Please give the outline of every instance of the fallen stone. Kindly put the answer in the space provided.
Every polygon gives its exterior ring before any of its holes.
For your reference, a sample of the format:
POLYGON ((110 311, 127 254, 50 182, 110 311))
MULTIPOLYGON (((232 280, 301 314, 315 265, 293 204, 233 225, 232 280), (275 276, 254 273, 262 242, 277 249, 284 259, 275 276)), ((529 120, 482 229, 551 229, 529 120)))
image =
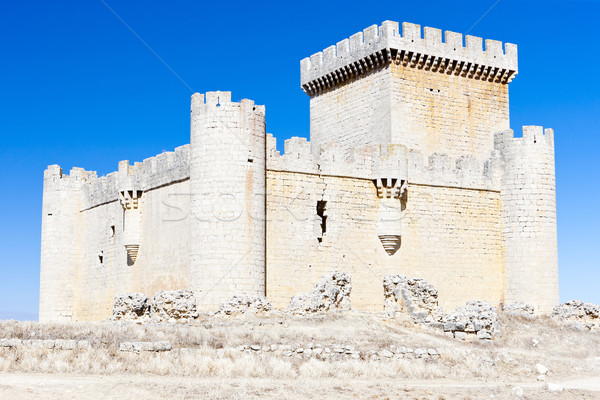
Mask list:
POLYGON ((155 294, 150 301, 150 308, 151 318, 159 322, 166 321, 173 322, 191 320, 198 317, 196 301, 192 291, 188 290, 174 290, 172 291, 162 291, 155 294))
POLYGON ((150 308, 147 295, 140 293, 124 293, 115 295, 113 306, 112 321, 134 321, 140 319, 147 319, 150 314, 150 308))
POLYGON ((351 280, 350 275, 344 272, 337 271, 333 271, 323 275, 311 292, 293 297, 288 307, 287 311, 294 314, 304 315, 310 313, 325 311, 340 310, 350 310, 351 306, 350 304, 351 280))
POLYGON ((538 364, 535 365, 536 371, 541 375, 545 375, 549 372, 548 368, 543 365, 538 363, 538 364))
POLYGON ((585 303, 579 300, 571 300, 554 308, 551 317, 560 322, 569 323, 574 326, 579 326, 583 329, 590 331, 600 330, 600 306, 590 303, 585 303))
POLYGON ((561 385, 555 384, 548 382, 546 385, 547 390, 551 391, 552 392, 561 392, 563 391, 563 387, 561 385))
POLYGON ((532 318, 535 313, 535 308, 532 306, 523 302, 512 302, 514 303, 501 304, 501 308, 504 313, 511 316, 515 316, 527 318, 532 318))
POLYGON ((479 339, 486 340, 492 339, 500 335, 500 324, 496 308, 487 302, 479 301, 470 301, 464 306, 457 307, 453 313, 445 315, 441 318, 445 326, 456 325, 455 337, 466 338, 466 336, 457 334, 463 332, 466 334, 475 334, 479 339))
POLYGON ((59 339, 55 340, 55 349, 62 350, 75 350, 77 347, 77 341, 75 340, 57 340, 59 339))
POLYGON ((390 316, 394 316, 396 312, 401 311, 408 312, 415 321, 421 323, 430 323, 439 322, 440 316, 444 313, 438 305, 438 291, 424 280, 419 278, 408 278, 403 275, 386 275, 383 280, 384 294, 384 309, 390 316))
POLYGON ((4 347, 11 348, 16 347, 22 344, 22 341, 19 339, 0 339, 0 347, 4 347))
POLYGON ((236 295, 222 303, 217 313, 222 315, 233 316, 247 314, 252 314, 267 313, 272 310, 271 304, 267 298, 262 296, 256 296, 236 295))

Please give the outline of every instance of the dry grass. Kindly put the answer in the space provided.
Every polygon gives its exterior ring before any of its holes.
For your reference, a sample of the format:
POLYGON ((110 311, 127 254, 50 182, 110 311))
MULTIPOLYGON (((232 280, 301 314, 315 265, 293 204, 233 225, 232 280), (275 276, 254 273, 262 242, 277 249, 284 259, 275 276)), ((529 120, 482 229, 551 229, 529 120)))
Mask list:
POLYGON ((401 319, 391 320, 379 315, 350 313, 306 318, 294 318, 282 316, 266 318, 206 319, 193 325, 148 325, 100 323, 46 324, 10 321, 0 322, 0 338, 41 339, 67 339, 88 340, 92 348, 74 351, 31 348, 0 348, 0 372, 121 375, 128 374, 215 378, 257 378, 281 380, 337 379, 341 380, 432 379, 450 379, 473 382, 500 380, 506 382, 535 381, 535 363, 541 363, 550 368, 550 378, 561 378, 597 375, 600 369, 600 335, 564 327, 546 318, 531 320, 502 316, 503 336, 490 345, 477 342, 464 342, 446 337, 442 332, 425 329, 401 319), (281 344, 306 346, 311 343, 329 346, 334 344, 351 345, 363 353, 391 346, 433 347, 441 349, 442 357, 436 360, 404 359, 379 361, 363 360, 328 360, 288 357, 273 353, 247 353, 236 350, 236 346, 256 344, 261 345, 281 344), (126 341, 156 341, 169 340, 175 348, 196 348, 195 352, 131 353, 117 351, 119 343, 126 341))

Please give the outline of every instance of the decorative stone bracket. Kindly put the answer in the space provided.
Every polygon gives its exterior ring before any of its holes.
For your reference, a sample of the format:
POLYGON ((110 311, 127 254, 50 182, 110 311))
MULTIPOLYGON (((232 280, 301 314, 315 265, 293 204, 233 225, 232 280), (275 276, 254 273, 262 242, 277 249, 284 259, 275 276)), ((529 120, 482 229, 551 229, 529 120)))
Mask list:
POLYGON ((379 199, 378 226, 378 236, 386 252, 391 256, 400 248, 402 229, 401 218, 402 204, 401 200, 407 188, 407 181, 396 178, 378 178, 373 181, 377 189, 377 195, 379 199))
POLYGON ((139 199, 142 195, 142 191, 138 190, 125 190, 120 192, 120 202, 125 210, 132 209, 137 209, 139 205, 139 199))
POLYGON ((136 263, 141 240, 141 220, 140 199, 142 195, 142 190, 124 190, 120 191, 120 201, 124 211, 124 223, 123 227, 124 233, 124 244, 127 254, 127 264, 132 265, 136 263))

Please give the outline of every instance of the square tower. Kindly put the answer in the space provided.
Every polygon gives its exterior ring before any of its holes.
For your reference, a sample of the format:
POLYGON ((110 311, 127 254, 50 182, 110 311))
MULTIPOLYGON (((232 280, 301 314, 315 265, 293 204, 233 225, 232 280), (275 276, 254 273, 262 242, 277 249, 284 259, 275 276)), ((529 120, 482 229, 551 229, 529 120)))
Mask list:
POLYGON ((314 152, 321 145, 335 141, 349 151, 352 147, 368 144, 401 144, 426 154, 445 153, 452 157, 468 155, 481 159, 487 158, 493 149, 493 133, 509 128, 508 84, 518 72, 516 45, 508 43, 503 47, 501 42, 486 39, 484 51, 482 38, 466 36, 466 47, 461 34, 446 30, 443 41, 441 30, 408 23, 403 23, 401 35, 398 22, 386 21, 380 26, 374 25, 328 48, 301 61, 301 86, 310 97, 310 133, 314 152))

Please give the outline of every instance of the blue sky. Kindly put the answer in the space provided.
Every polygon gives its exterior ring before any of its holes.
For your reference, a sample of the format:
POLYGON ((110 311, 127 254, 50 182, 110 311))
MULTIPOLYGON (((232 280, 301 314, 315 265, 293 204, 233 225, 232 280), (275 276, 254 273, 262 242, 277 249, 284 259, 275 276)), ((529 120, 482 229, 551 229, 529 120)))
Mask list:
POLYGON ((4 211, 0 232, 0 318, 37 318, 42 187, 43 171, 48 164, 60 164, 66 171, 75 165, 104 174, 116 170, 119 159, 137 161, 189 142, 189 115, 190 87, 193 91, 232 90, 234 99, 249 98, 267 106, 267 128, 281 143, 289 136, 309 136, 308 98, 299 88, 299 60, 373 24, 386 20, 405 21, 465 33, 473 26, 470 34, 519 45, 519 74, 510 86, 511 128, 520 131, 520 125, 535 124, 556 129, 557 194, 561 302, 574 298, 600 303, 599 209, 600 201, 600 135, 600 82, 596 70, 600 64, 600 32, 597 27, 600 1, 515 1, 435 2, 394 1, 362 2, 266 2, 130 1, 104 0, 176 73, 184 84, 100 1, 23 1, 2 3, 0 10, 0 132, 1 138, 0 209, 4 211))

